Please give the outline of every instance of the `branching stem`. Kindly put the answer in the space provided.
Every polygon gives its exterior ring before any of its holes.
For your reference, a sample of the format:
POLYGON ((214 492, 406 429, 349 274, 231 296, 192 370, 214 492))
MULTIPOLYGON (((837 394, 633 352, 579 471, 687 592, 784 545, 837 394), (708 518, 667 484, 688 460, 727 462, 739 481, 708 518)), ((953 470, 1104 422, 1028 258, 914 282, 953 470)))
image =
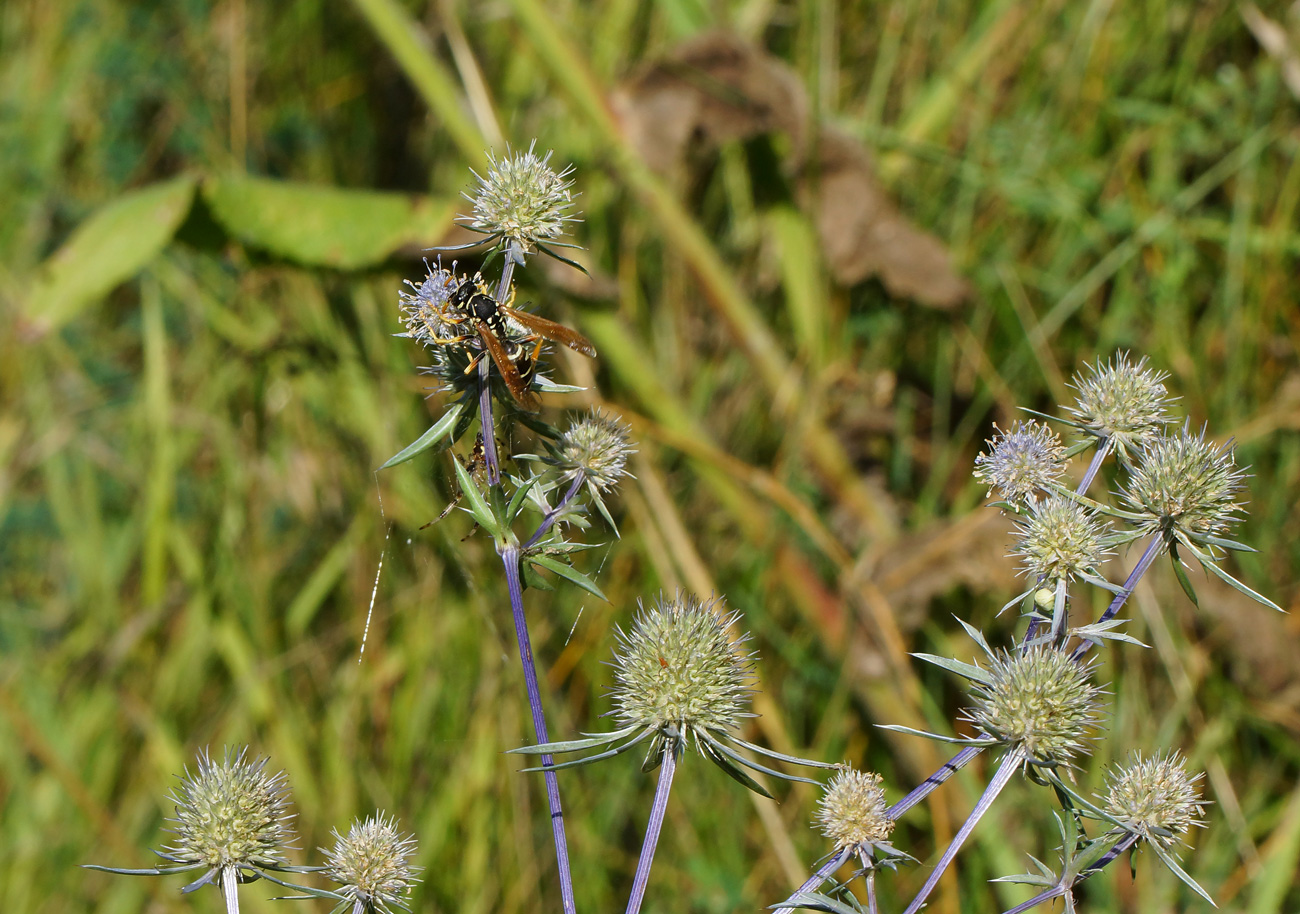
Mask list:
POLYGON ((665 740, 665 747, 660 768, 660 772, 652 807, 627 909, 627 914, 638 914, 647 888, 650 871, 662 826, 677 762, 678 747, 675 740, 665 740))

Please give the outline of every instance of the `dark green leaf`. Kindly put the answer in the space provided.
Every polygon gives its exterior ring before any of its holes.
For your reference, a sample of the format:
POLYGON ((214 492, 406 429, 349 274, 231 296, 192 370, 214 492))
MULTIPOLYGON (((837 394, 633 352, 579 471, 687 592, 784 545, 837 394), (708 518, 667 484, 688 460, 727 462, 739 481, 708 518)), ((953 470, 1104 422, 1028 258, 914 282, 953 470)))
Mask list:
POLYGON ((451 431, 463 408, 463 404, 459 402, 450 405, 447 410, 436 423, 415 441, 382 465, 378 469, 386 469, 407 461, 434 446, 451 431))
POLYGON ((536 564, 577 585, 605 602, 609 600, 591 579, 567 564, 549 556, 541 554, 531 554, 526 557, 526 561, 536 564))
POLYGON ((453 458, 453 463, 462 495, 472 516, 487 532, 495 538, 500 534, 499 526, 495 517, 489 507, 471 473, 462 465, 460 461, 453 458))

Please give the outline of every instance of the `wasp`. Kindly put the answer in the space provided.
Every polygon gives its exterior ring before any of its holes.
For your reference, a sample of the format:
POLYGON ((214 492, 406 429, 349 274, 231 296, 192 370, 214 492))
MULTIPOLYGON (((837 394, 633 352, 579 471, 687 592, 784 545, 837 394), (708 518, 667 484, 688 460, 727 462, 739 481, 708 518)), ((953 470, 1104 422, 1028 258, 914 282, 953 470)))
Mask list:
POLYGON ((448 300, 449 312, 442 317, 448 323, 469 325, 475 333, 437 340, 442 344, 448 345, 466 342, 477 337, 483 347, 465 369, 467 375, 477 367, 485 352, 490 356, 512 396, 525 410, 536 411, 541 403, 531 389, 541 348, 546 340, 558 342, 588 357, 595 357, 597 351, 586 337, 561 324, 513 307, 515 293, 513 287, 508 302, 500 303, 486 291, 478 276, 462 280, 448 300), (525 335, 515 337, 507 321, 513 321, 525 329, 525 335))

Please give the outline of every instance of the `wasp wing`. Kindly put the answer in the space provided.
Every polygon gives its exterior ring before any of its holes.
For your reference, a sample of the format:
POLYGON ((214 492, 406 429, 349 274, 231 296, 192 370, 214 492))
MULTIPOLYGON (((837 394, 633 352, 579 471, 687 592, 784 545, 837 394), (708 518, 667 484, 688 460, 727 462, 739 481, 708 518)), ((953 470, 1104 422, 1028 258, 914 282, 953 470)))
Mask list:
POLYGON ((500 310, 511 319, 516 321, 529 330, 545 338, 562 344, 590 358, 596 357, 596 351, 593 344, 585 337, 566 326, 534 314, 506 306, 500 306, 500 310))
POLYGON ((527 411, 535 412, 540 409, 540 400, 521 375, 502 342, 484 323, 479 322, 478 327, 480 336, 509 391, 516 401, 527 411))

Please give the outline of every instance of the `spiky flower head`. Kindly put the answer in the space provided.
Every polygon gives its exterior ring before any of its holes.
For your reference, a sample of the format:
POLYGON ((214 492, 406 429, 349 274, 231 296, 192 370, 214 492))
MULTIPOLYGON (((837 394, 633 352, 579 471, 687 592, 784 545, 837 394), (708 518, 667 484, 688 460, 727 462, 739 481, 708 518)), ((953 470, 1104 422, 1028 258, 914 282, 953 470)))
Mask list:
POLYGON ((721 597, 702 601, 693 596, 680 593, 670 600, 661 595, 649 609, 642 604, 630 631, 616 630, 614 712, 624 725, 655 729, 673 743, 685 743, 697 731, 723 732, 735 730, 748 713, 753 655, 742 648, 749 635, 733 638, 729 631, 739 618, 738 612, 725 612, 721 597))
POLYGON ((196 774, 187 769, 171 798, 176 805, 175 844, 164 849, 163 856, 170 861, 184 865, 202 865, 225 872, 239 868, 262 868, 279 869, 288 864, 283 854, 293 836, 289 824, 287 778, 283 771, 273 775, 267 773, 268 758, 250 759, 247 746, 234 754, 228 747, 221 761, 213 761, 206 749, 199 753, 196 774))
POLYGON ((591 412, 574 422, 558 441, 554 461, 564 472, 566 478, 573 479, 580 475, 599 493, 614 487, 622 477, 627 475, 626 465, 628 457, 636 451, 631 445, 629 428, 612 416, 593 408, 591 412))
POLYGON ((1027 516, 1017 522, 1017 541, 1011 553, 1023 559, 1022 571, 1031 579, 1047 582, 1067 581, 1084 574, 1092 574, 1108 553, 1105 547, 1108 525, 1098 519, 1084 507, 1064 497, 1052 496, 1031 505, 1027 516))
POLYGON ((1206 439, 1204 428, 1194 436, 1186 423, 1181 431, 1157 436, 1148 442, 1121 492, 1123 500, 1144 519, 1137 526, 1145 534, 1160 533, 1170 542, 1180 532, 1194 539, 1222 534, 1237 518, 1242 509, 1236 497, 1243 487, 1244 472, 1236 467, 1233 451, 1229 445, 1219 446, 1206 439))
POLYGON ((861 772, 850 768, 841 771, 826 785, 814 816, 814 823, 835 845, 837 849, 886 841, 892 831, 896 822, 885 813, 887 809, 881 775, 870 772, 861 772))
POLYGON ((557 172, 549 166, 552 151, 539 158, 534 152, 535 140, 526 153, 511 153, 509 149, 499 160, 490 153, 486 177, 474 173, 479 183, 472 195, 466 195, 473 205, 473 216, 468 218, 470 227, 489 235, 515 242, 521 253, 530 252, 535 244, 556 238, 562 234, 566 223, 576 219, 568 211, 572 205, 572 181, 567 179, 573 170, 571 166, 557 172))
POLYGON ((1190 776, 1179 753, 1175 752, 1168 755, 1143 756, 1136 752, 1127 764, 1115 768, 1108 774, 1104 810, 1127 830, 1164 847, 1170 847, 1194 825, 1203 826, 1204 806, 1197 783, 1201 775, 1190 776))
POLYGON ((1045 764, 1067 763, 1086 749, 1089 733, 1099 722, 1097 710, 1100 691, 1090 680, 1090 667, 1075 661, 1066 653, 1043 645, 1023 651, 999 652, 991 656, 987 683, 977 683, 973 692, 974 704, 966 713, 969 720, 983 731, 1023 753, 1029 761, 1045 764))
POLYGON ((436 351, 442 349, 447 341, 464 335, 464 325, 451 322, 449 318, 457 316, 448 303, 462 281, 452 270, 431 266, 426 259, 426 278, 417 284, 406 279, 405 283, 412 291, 399 291, 399 304, 406 333, 398 335, 411 338, 436 351))
POLYGON ((1009 431, 1004 432, 995 425, 996 435, 987 441, 988 450, 976 457, 974 475, 976 479, 997 490, 1004 499, 1014 504, 1024 504, 1037 499, 1039 493, 1064 472, 1064 448, 1058 436, 1050 429, 1037 421, 1018 421, 1009 431))
POLYGON ((363 821, 355 820, 345 837, 334 830, 335 844, 331 850, 322 850, 326 855, 325 874, 341 886, 337 893, 353 901, 353 914, 368 912, 391 914, 391 906, 407 909, 406 901, 420 869, 410 862, 416 851, 416 842, 413 836, 401 834, 395 818, 376 813, 363 821))
POLYGON ((1071 385, 1078 393, 1074 406, 1066 408, 1081 429, 1109 442, 1125 460, 1158 434, 1169 421, 1168 410, 1169 397, 1163 382, 1169 374, 1147 367, 1146 356, 1133 363, 1126 352, 1120 352, 1110 362, 1089 365, 1072 380, 1071 385))

